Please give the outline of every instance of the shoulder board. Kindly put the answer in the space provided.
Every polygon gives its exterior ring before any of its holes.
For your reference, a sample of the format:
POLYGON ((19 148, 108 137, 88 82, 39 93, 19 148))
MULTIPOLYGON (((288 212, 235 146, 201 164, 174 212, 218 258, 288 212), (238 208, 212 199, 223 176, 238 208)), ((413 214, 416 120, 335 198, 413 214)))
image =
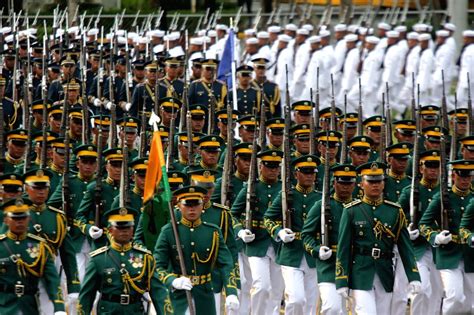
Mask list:
POLYGON ((93 257, 99 254, 106 252, 108 250, 108 246, 104 246, 100 248, 89 253, 90 257, 93 257))
POLYGON ((221 83, 219 84, 225 85, 225 83, 224 82, 220 80, 216 80, 216 82, 221 83))
POLYGON ((397 208, 401 208, 401 205, 397 203, 387 200, 384 200, 384 203, 395 207, 397 208))
POLYGON ((134 244, 133 247, 134 249, 151 255, 153 253, 150 251, 145 247, 138 244, 134 244))
POLYGON ((53 211, 64 215, 66 214, 61 210, 59 209, 48 205, 48 208, 53 211))
POLYGON ((0 234, 0 240, 2 240, 6 238, 6 234, 0 234))
POLYGON ((216 225, 212 223, 204 221, 203 220, 202 224, 209 227, 220 230, 220 228, 216 225))
POLYGON ((349 203, 344 205, 344 208, 348 208, 358 204, 362 202, 360 199, 356 199, 358 200, 355 200, 349 203))
POLYGON ((37 235, 31 234, 32 233, 27 233, 27 237, 34 239, 41 242, 47 242, 47 240, 37 235))
POLYGON ((13 103, 13 99, 10 98, 5 96, 4 97, 3 99, 9 101, 13 103))
POLYGON ((195 83, 202 82, 202 79, 197 79, 193 81, 190 83, 195 83))
POLYGON ((230 208, 222 204, 213 202, 212 205, 215 207, 220 208, 226 210, 228 210, 229 212, 230 208))

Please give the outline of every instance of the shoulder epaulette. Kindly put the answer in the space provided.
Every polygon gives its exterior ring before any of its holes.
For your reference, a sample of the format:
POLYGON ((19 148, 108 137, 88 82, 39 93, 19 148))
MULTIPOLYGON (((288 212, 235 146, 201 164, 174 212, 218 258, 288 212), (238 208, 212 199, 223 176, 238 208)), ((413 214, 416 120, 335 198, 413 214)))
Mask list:
POLYGON ((47 240, 37 235, 31 233, 27 233, 27 237, 34 239, 41 242, 47 242, 47 240))
POLYGON ((355 200, 349 203, 344 205, 344 208, 348 208, 358 204, 362 202, 360 199, 356 199, 358 200, 355 200))
POLYGON ((224 82, 220 80, 216 80, 216 82, 221 83, 219 84, 225 85, 225 83, 224 82))
POLYGON ((220 228, 216 225, 212 223, 204 221, 203 220, 202 224, 213 228, 221 230, 220 229, 220 228))
POLYGON ((0 240, 2 240, 6 238, 6 234, 0 234, 0 240))
POLYGON ((222 204, 213 202, 212 205, 215 207, 220 208, 225 210, 230 211, 230 208, 229 207, 222 204))
POLYGON ((97 255, 107 251, 108 250, 108 246, 104 246, 100 248, 89 253, 90 257, 93 257, 97 255))
POLYGON ((133 248, 137 250, 151 255, 153 253, 145 247, 141 245, 137 244, 135 244, 134 243, 133 248))
POLYGON ((395 207, 397 208, 401 208, 401 205, 397 203, 387 200, 384 200, 384 203, 395 207))
POLYGON ((59 209, 48 205, 48 208, 53 211, 64 215, 66 214, 61 210, 59 209))

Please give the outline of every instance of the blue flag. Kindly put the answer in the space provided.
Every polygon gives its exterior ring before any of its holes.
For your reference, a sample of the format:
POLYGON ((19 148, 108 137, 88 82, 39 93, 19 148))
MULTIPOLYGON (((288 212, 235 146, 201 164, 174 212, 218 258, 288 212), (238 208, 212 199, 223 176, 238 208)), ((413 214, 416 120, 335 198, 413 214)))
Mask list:
POLYGON ((231 29, 229 32, 227 40, 224 49, 222 59, 219 64, 217 78, 219 80, 226 82, 229 90, 232 88, 232 78, 231 71, 232 63, 234 59, 234 31, 231 29))

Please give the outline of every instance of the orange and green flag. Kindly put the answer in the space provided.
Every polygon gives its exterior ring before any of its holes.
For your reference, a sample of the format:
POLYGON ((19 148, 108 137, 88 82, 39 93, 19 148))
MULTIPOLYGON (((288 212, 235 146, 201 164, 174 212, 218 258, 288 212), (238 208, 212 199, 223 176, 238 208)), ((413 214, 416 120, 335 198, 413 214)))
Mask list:
POLYGON ((146 173, 144 192, 144 204, 150 201, 154 197, 157 187, 161 187, 162 191, 160 194, 164 201, 169 202, 171 199, 171 192, 167 176, 166 165, 163 147, 161 139, 159 132, 155 131, 152 139, 149 157, 149 166, 146 173))

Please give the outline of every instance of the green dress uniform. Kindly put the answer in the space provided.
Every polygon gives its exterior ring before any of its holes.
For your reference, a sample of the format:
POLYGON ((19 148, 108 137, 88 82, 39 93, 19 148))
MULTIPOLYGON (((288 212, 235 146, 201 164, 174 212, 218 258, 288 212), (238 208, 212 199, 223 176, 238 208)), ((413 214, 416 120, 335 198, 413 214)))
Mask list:
MULTIPOLYGON (((236 172, 231 176, 230 180, 230 184, 232 192, 232 197, 230 201, 230 204, 232 204, 236 197, 243 187, 247 179, 237 172, 236 172)), ((222 177, 216 180, 214 193, 213 194, 211 198, 211 200, 215 202, 220 202, 221 200, 222 182, 222 177)))
POLYGON ((388 175, 386 178, 384 193, 384 199, 394 202, 398 202, 401 195, 403 189, 411 184, 411 178, 405 175, 399 176, 394 174, 389 171, 388 175))
MULTIPOLYGON (((468 262, 463 252, 463 246, 461 241, 460 230, 461 219, 470 201, 474 199, 474 195, 471 191, 463 192, 453 186, 448 195, 448 228, 452 236, 452 241, 444 245, 436 245, 435 242, 436 235, 441 231, 440 223, 441 204, 440 193, 435 194, 432 200, 423 215, 419 223, 420 228, 420 232, 432 246, 436 246, 436 252, 435 261, 437 269, 456 269, 460 261, 463 257, 465 262, 468 262)), ((467 263, 464 266, 466 272, 474 272, 474 267, 467 263)))
POLYGON ((4 173, 15 173, 17 169, 17 166, 21 164, 25 160, 22 158, 18 159, 14 159, 10 156, 8 152, 5 153, 4 168, 4 173))
POLYGON ((325 260, 319 259, 319 250, 322 244, 321 233, 321 210, 322 202, 321 200, 315 203, 310 209, 306 217, 302 233, 302 237, 305 249, 310 255, 316 259, 316 266, 318 283, 328 282, 335 283, 336 252, 338 243, 339 226, 345 205, 350 203, 352 201, 345 202, 342 200, 338 199, 336 195, 332 195, 330 201, 330 214, 328 224, 328 246, 334 253, 329 259, 325 260))
POLYGON ((354 201, 346 205, 342 215, 339 227, 339 233, 336 266, 336 288, 348 287, 357 290, 372 290, 375 274, 377 274, 386 292, 393 292, 394 277, 392 261, 393 255, 393 247, 397 245, 409 281, 420 281, 415 258, 406 226, 406 219, 403 211, 398 204, 385 200, 372 201, 365 198, 354 201))
POLYGON ((54 311, 65 311, 64 303, 60 283, 60 279, 55 267, 53 250, 48 246, 46 241, 40 237, 29 233, 28 234, 17 236, 9 231, 4 234, 0 234, 0 269, 2 276, 0 279, 0 314, 24 314, 39 315, 39 310, 36 296, 38 289, 40 279, 44 282, 48 295, 54 306, 54 311))
MULTIPOLYGON (((136 210, 138 212, 140 212, 142 207, 143 201, 143 191, 140 190, 137 186, 133 186, 133 187, 129 193, 129 203, 127 206, 132 208, 136 210)), ((111 205, 111 209, 118 208, 120 203, 120 195, 117 195, 113 200, 111 205)), ((140 216, 135 217, 135 226, 137 226, 139 221, 140 216)))
POLYGON ((474 261, 474 257, 473 242, 472 242, 474 226, 473 224, 474 220, 474 198, 472 198, 465 211, 462 217, 460 227, 460 235, 464 244, 466 244, 464 249, 465 265, 469 265, 466 267, 466 271, 474 272, 474 269, 472 265, 472 261, 474 261))
MULTIPOLYGON (((291 217, 291 229, 295 234, 295 238, 292 242, 286 243, 282 243, 276 256, 276 264, 298 268, 300 267, 302 259, 306 259, 307 264, 311 268, 315 268, 315 259, 308 253, 304 249, 302 237, 303 226, 310 208, 321 199, 321 194, 315 191, 313 187, 305 189, 297 184, 292 190, 291 217)), ((277 240, 279 231, 283 228, 282 219, 282 194, 280 190, 271 205, 265 213, 264 219, 266 229, 270 236, 277 240)))
MULTIPOLYGON (((124 244, 118 244, 112 237, 110 245, 102 247, 90 253, 91 259, 87 267, 84 281, 79 295, 79 314, 90 314, 97 292, 101 293, 97 308, 97 314, 146 314, 142 301, 142 295, 150 290, 150 284, 155 268, 155 262, 151 252, 139 245, 135 245, 131 242, 124 244)), ((136 211, 130 208, 120 208, 109 210, 105 215, 112 226, 133 226, 134 218, 136 211)))
MULTIPOLYGON (((196 314, 215 314, 215 306, 211 273, 217 267, 223 276, 224 288, 227 296, 237 294, 236 276, 233 272, 234 264, 231 253, 225 244, 223 236, 220 230, 216 225, 203 222, 200 218, 193 222, 183 218, 177 224, 187 273, 193 285, 191 292, 195 304, 196 314)), ((170 288, 170 296, 174 314, 184 314, 188 306, 184 290, 172 290, 172 282, 181 275, 176 249, 176 244, 171 225, 167 224, 163 228, 158 239, 154 253, 156 261, 156 268, 159 280, 170 288)))

